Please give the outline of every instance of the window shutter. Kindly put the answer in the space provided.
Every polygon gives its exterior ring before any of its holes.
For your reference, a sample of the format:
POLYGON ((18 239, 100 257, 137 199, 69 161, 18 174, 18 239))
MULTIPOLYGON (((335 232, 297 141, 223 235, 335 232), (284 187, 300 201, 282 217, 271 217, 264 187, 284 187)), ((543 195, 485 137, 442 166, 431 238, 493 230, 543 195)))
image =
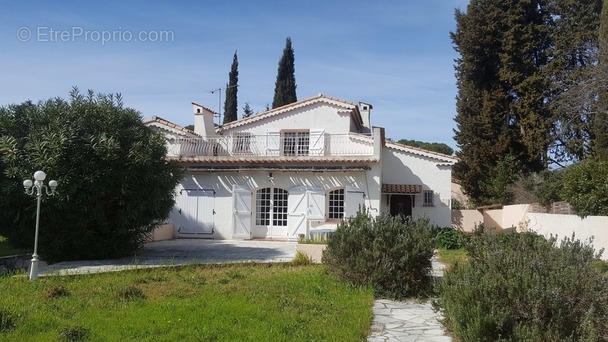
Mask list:
POLYGON ((309 136, 310 134, 310 150, 309 155, 314 156, 325 156, 325 133, 323 129, 310 129, 309 136))
POLYGON ((312 190, 307 192, 308 194, 308 207, 307 220, 325 220, 325 194, 323 190, 312 190))
POLYGON ((347 191, 345 201, 345 209, 344 218, 348 218, 356 216, 357 212, 364 206, 364 191, 347 191))
POLYGON ((279 156, 280 154, 280 144, 281 136, 280 131, 276 130, 267 130, 266 153, 267 156, 279 156))

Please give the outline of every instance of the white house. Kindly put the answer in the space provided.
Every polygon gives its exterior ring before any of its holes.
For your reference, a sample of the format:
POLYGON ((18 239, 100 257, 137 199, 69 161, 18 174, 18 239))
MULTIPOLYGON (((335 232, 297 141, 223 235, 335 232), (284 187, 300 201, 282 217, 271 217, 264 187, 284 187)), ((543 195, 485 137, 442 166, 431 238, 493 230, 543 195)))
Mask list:
POLYGON ((371 105, 364 103, 353 103, 319 94, 319 95, 220 126, 214 127, 214 111, 193 102, 195 129, 191 131, 157 117, 147 120, 147 125, 164 133, 167 139, 168 158, 179 161, 186 169, 185 176, 176 189, 176 204, 169 218, 175 227, 175 237, 229 239, 279 239, 296 240, 300 236, 334 229, 342 218, 353 216, 363 204, 374 216, 385 210, 394 215, 418 217, 426 216, 438 226, 449 226, 451 222, 451 167, 457 161, 453 157, 386 141, 383 128, 370 126, 371 105))

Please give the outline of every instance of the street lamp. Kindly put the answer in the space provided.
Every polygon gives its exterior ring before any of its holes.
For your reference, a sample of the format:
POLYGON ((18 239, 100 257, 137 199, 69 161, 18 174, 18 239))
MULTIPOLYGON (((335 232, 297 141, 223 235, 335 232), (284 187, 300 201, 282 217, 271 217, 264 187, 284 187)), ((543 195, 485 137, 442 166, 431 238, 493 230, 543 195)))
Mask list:
POLYGON ((34 176, 35 181, 28 179, 24 180, 23 183, 26 195, 35 195, 37 198, 37 208, 36 215, 35 234, 34 251, 32 256, 29 279, 35 281, 38 277, 38 253, 37 255, 40 210, 42 191, 43 187, 48 197, 53 195, 58 184, 56 180, 49 180, 48 187, 42 182, 45 180, 46 176, 45 172, 41 171, 35 171, 34 176), (51 190, 49 192, 49 186, 51 190))

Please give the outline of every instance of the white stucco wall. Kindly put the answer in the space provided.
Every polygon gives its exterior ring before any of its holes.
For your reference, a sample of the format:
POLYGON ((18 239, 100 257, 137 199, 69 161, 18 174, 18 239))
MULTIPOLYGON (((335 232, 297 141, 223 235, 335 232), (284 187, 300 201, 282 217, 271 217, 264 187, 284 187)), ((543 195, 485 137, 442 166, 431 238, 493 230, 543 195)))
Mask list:
MULTIPOLYGON (((429 217, 432 222, 443 227, 451 226, 451 212, 450 208, 451 194, 451 166, 423 155, 411 153, 397 149, 385 147, 382 153, 382 182, 389 184, 417 184, 422 185, 423 190, 433 190, 435 194, 434 203, 434 207, 427 207, 423 206, 423 193, 415 195, 415 203, 412 213, 415 218, 424 216, 429 217)), ((385 199, 383 199, 383 210, 387 209, 387 204, 385 199)))
POLYGON ((252 121, 236 127, 229 127, 224 130, 222 134, 227 135, 234 132, 241 132, 246 131, 256 135, 266 135, 268 130, 307 129, 313 129, 320 128, 324 129, 326 133, 333 134, 346 134, 350 132, 351 118, 350 114, 346 113, 343 108, 338 108, 322 102, 319 102, 306 107, 294 109, 284 113, 280 113, 265 120, 256 121, 252 121))
MULTIPOLYGON (((214 233, 212 237, 216 239, 232 239, 233 227, 233 189, 235 185, 252 190, 253 194, 251 206, 252 210, 252 220, 255 220, 255 190, 267 187, 277 187, 287 190, 299 186, 307 186, 313 188, 318 188, 328 191, 338 188, 359 189, 365 194, 365 205, 377 213, 380 205, 378 191, 371 191, 367 189, 378 189, 379 175, 371 171, 325 172, 303 172, 263 171, 223 172, 187 172, 182 183, 196 184, 202 188, 215 190, 214 211, 214 233), (270 172, 272 172, 272 180, 268 179, 270 172)), ((336 222, 326 222, 322 220, 316 220, 309 223, 310 227, 320 227, 335 228, 336 222)), ((181 209, 175 206, 173 215, 181 209)))
MULTIPOLYGON (((557 236, 558 242, 567 237, 572 238, 573 233, 576 239, 583 241, 593 238, 593 245, 597 251, 602 248, 608 249, 608 221, 608 217, 604 216, 590 216, 583 219, 575 215, 567 215, 536 213, 527 213, 527 225, 526 229, 536 232, 547 237, 553 236, 557 236)), ((602 260, 608 260, 608 252, 606 250, 602 255, 602 260)))

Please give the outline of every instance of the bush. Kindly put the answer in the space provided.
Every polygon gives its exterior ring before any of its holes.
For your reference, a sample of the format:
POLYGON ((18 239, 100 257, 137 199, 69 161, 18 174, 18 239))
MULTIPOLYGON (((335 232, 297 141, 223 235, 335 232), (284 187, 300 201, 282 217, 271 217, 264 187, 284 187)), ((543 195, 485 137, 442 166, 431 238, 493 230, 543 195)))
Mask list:
POLYGON ((371 217, 364 209, 358 213, 353 219, 341 223, 328 240, 327 247, 324 252, 322 258, 323 263, 327 265, 329 270, 337 275, 342 279, 354 285, 369 285, 373 287, 377 295, 398 298, 421 294, 428 289, 430 282, 431 259, 434 249, 434 239, 428 219, 406 220, 384 213, 375 218, 371 217))
POLYGON ((436 234, 436 248, 451 249, 449 250, 463 248, 469 237, 460 230, 449 227, 439 228, 434 230, 436 234))
POLYGON ((579 216, 584 217, 591 215, 605 216, 608 215, 608 162, 588 160, 570 166, 564 171, 562 194, 563 198, 571 204, 573 208, 579 216))
POLYGON ((469 255, 469 262, 455 265, 444 272, 443 280, 440 285, 440 297, 437 304, 443 310, 445 326, 461 341, 601 341, 608 339, 608 280, 590 265, 596 256, 590 244, 571 239, 564 239, 557 249, 555 239, 546 240, 541 236, 531 233, 511 233, 501 237, 486 233, 471 239, 466 248, 469 255))
POLYGON ((59 182, 56 195, 42 197, 39 253, 43 259, 50 262, 66 260, 114 258, 129 255, 142 246, 153 229, 166 219, 174 204, 173 191, 180 178, 181 169, 176 163, 167 163, 165 139, 144 125, 139 112, 123 106, 120 96, 89 93, 85 96, 74 89, 69 100, 57 98, 35 104, 31 102, 0 108, 0 234, 7 237, 15 247, 33 247, 36 206, 35 198, 24 194, 22 183, 24 179, 31 179, 34 171, 43 169, 48 175, 46 182, 54 178, 59 182))

